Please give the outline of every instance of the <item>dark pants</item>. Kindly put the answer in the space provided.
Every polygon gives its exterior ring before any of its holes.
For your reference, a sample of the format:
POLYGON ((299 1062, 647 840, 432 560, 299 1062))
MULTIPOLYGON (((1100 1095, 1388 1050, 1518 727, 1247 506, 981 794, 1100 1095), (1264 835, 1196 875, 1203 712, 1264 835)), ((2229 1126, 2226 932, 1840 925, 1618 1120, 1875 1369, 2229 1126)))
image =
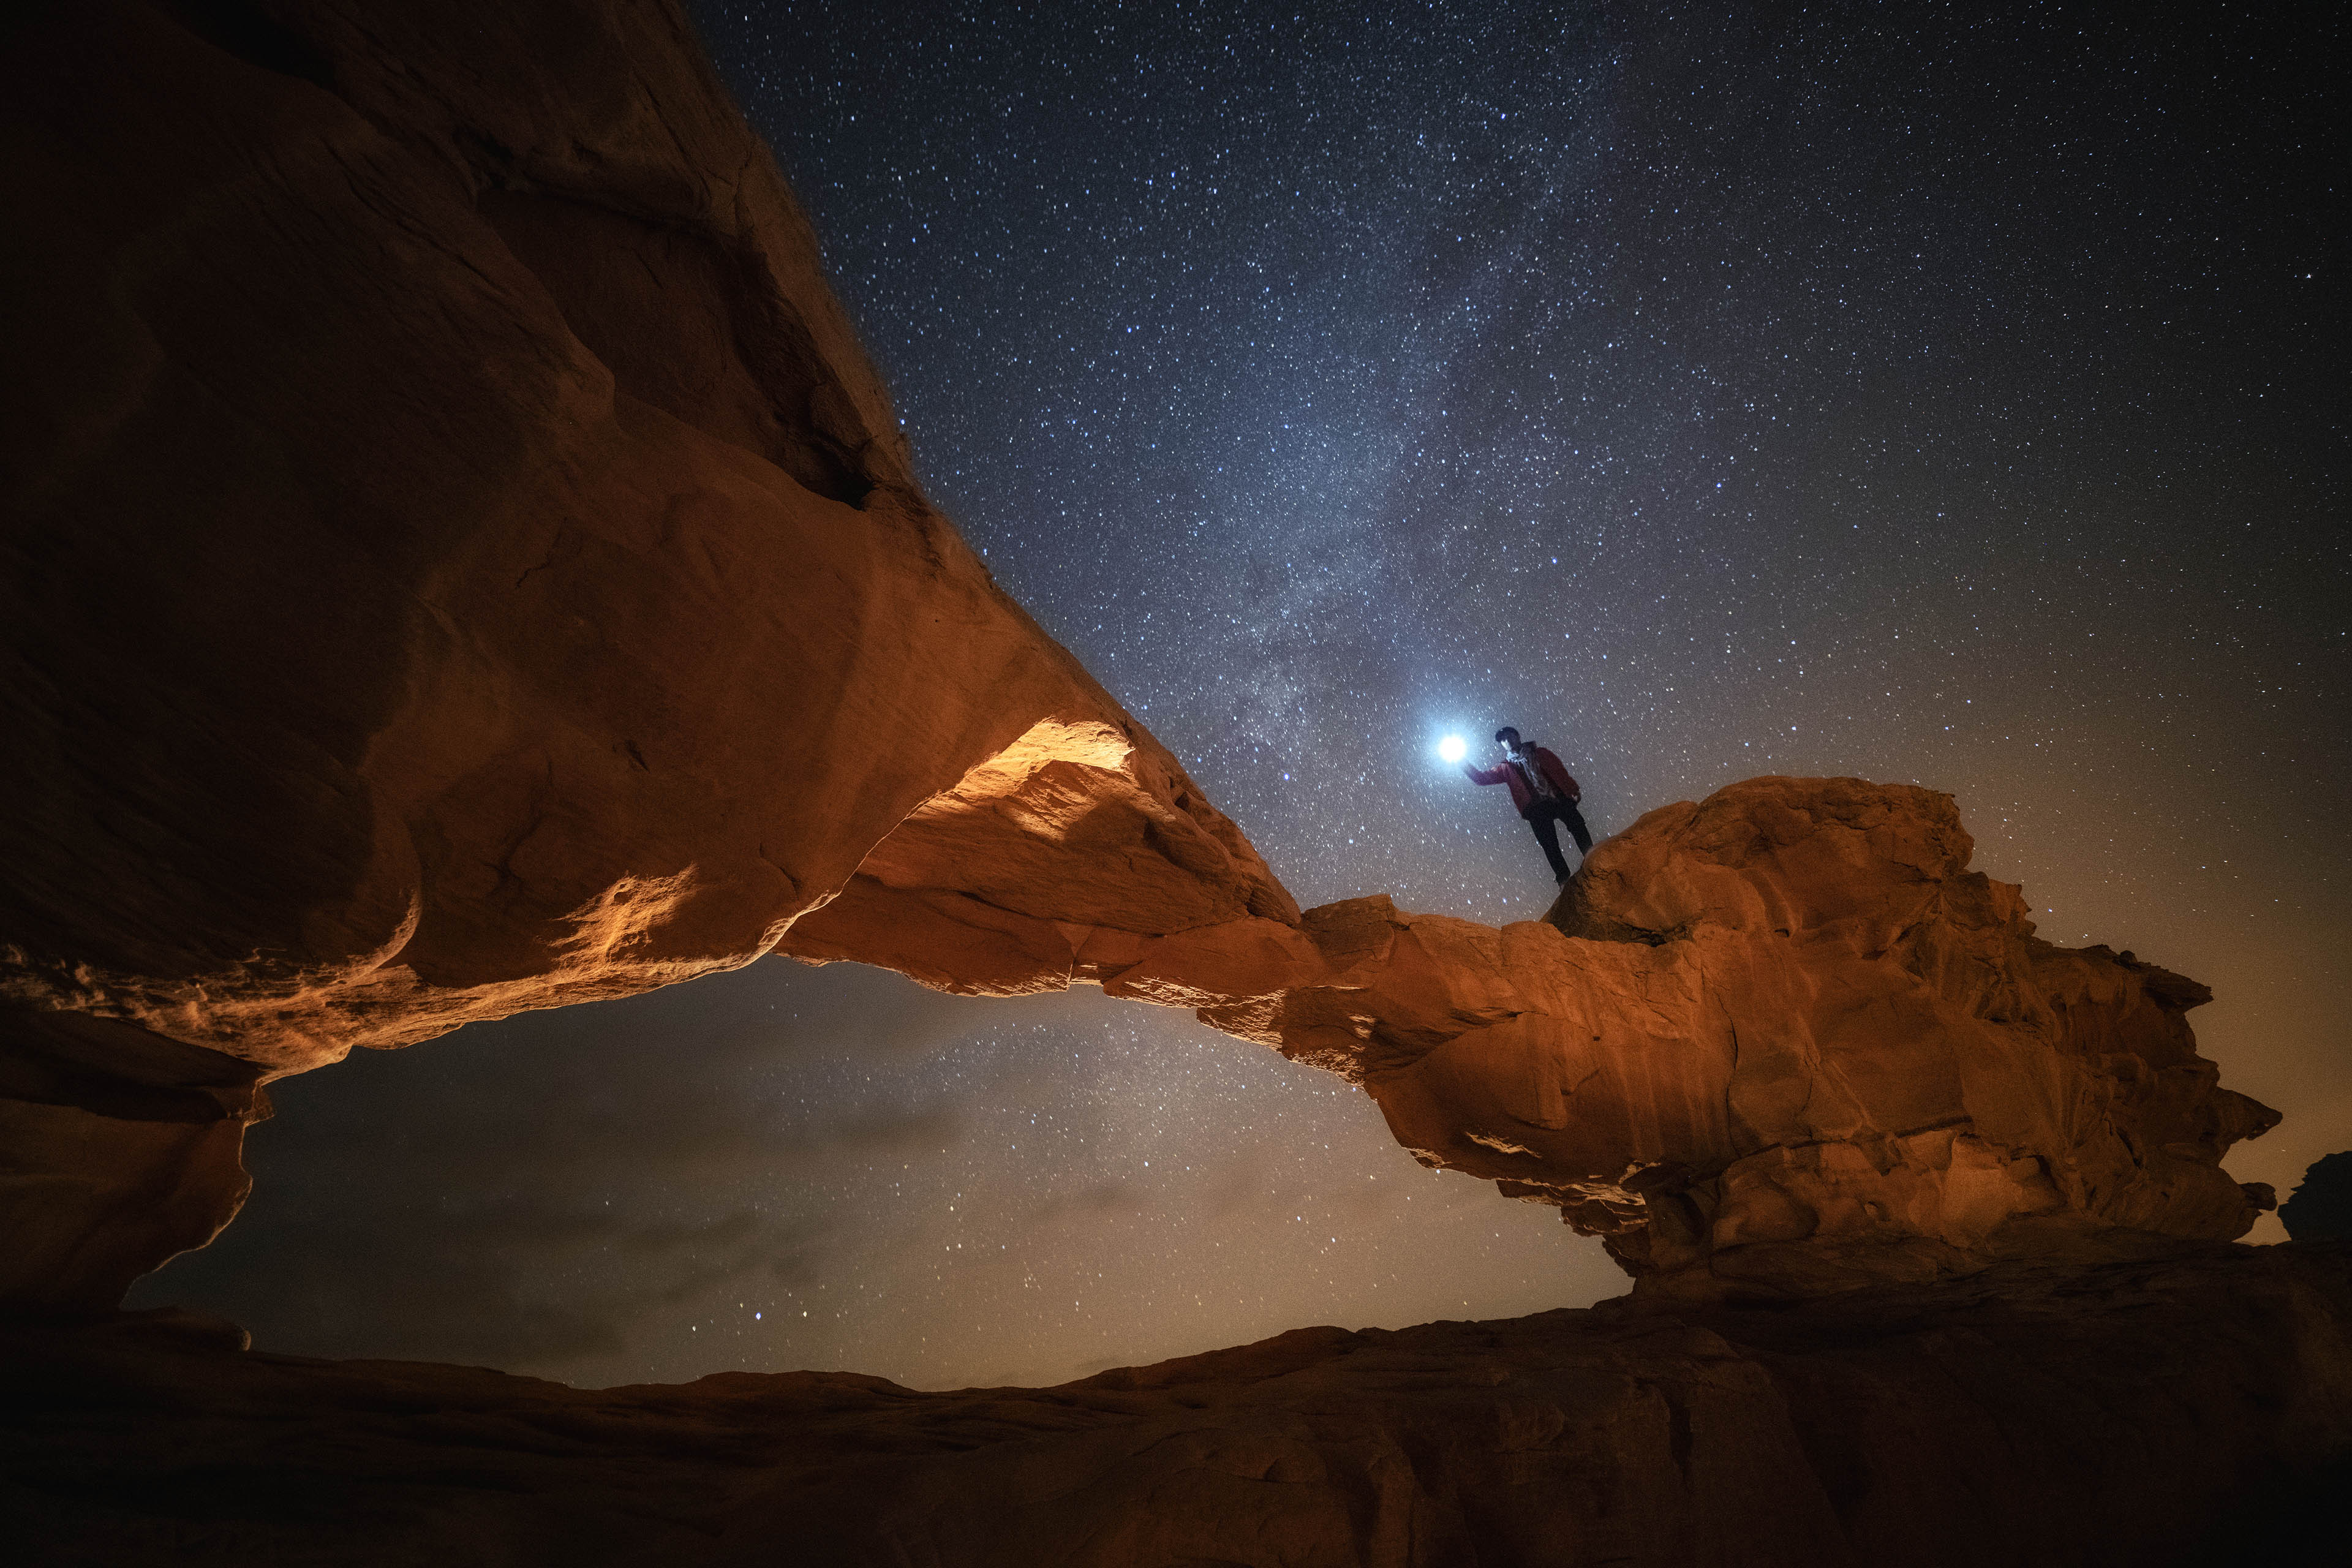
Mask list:
POLYGON ((1581 856, 1590 852, 1592 841, 1588 827, 1576 805, 1563 800, 1535 803, 1527 817, 1557 879, 1565 881, 1570 873, 1558 840, 1558 825, 1565 824, 1581 856))

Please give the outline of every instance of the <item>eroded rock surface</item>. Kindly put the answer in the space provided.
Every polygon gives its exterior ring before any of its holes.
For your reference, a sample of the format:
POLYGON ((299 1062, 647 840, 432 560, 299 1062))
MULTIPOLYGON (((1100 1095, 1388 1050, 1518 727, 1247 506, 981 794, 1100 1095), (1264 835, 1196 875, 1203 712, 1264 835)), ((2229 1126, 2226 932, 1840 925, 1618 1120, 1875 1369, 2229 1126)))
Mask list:
POLYGON ((1007 599, 916 486, 887 398, 823 282, 807 226, 667 0, 92 2, 29 12, 0 62, 6 418, 0 420, 0 1306, 48 1315, 0 1332, 0 1537, 47 1560, 982 1563, 2137 1563, 2188 1553, 2250 1485, 2343 1452, 2352 1385, 2342 1252, 2223 1248, 2267 1199, 2219 1164, 2275 1114, 2218 1086, 2185 1021, 2203 988, 2129 955, 2040 942, 2016 890, 1967 870, 1970 845, 1947 796, 1850 780, 1757 780, 1654 813, 1597 851, 1549 919, 1495 929, 1363 899, 1304 912, 1168 752, 1007 599), (241 1355, 230 1326, 104 1314, 130 1279, 225 1224, 247 1191, 238 1149, 273 1078, 517 1010, 636 992, 781 950, 888 965, 947 991, 1001 995, 1085 984, 1168 1006, 1362 1084, 1414 1152, 1561 1211, 1636 1274, 1636 1300, 1601 1310, 1383 1333, 1328 1329, 1060 1388, 920 1394, 869 1378, 806 1373, 594 1394, 470 1370, 241 1355), (1848 1291, 1767 1313, 1727 1303, 1848 1291))
POLYGON ((869 855, 837 898, 799 920, 781 940, 780 951, 811 963, 854 960, 900 971, 936 989, 964 994, 1016 996, 1125 973, 1158 937, 1186 933, 1186 951, 1219 952, 1291 931, 1301 920, 1294 900, 1268 873, 1240 831, 1209 806, 1164 750, 1139 746, 1131 727, 1046 722, 912 811, 869 855))
POLYGON ((947 989, 1013 994, 1094 980, 1113 994, 1195 1009, 1206 1023, 1361 1083, 1417 1158, 1493 1180, 1507 1195, 1558 1205, 1576 1228, 1600 1236, 1646 1291, 1811 1293, 1885 1279, 1930 1279, 2010 1256, 2103 1256, 2163 1237, 2227 1240, 2244 1234, 2271 1194, 2233 1182, 2219 1163, 2231 1143, 2273 1126, 2278 1113, 2219 1086, 2184 1017, 2210 994, 2195 982, 2106 949, 2062 950, 2035 937, 2018 889, 1967 870, 1972 847, 1948 795, 1854 780, 1757 779, 1654 812, 1596 849, 1546 920, 1494 928, 1362 899, 1308 910, 1295 922, 1231 903, 1188 911, 1191 930, 1155 939, 1098 884, 1067 886, 1024 860, 1053 844, 1085 841, 1104 867, 1125 866, 1132 847, 1088 826, 1086 763, 1034 770, 987 767, 920 811, 878 847, 842 898, 786 936, 782 951, 814 960, 861 956, 947 989))
POLYGON ((270 1113, 260 1067, 236 1058, 171 1039, 119 1020, 0 1006, 0 1309, 47 1310, 111 1307, 135 1279, 166 1258, 208 1242, 244 1202, 251 1184, 241 1163, 244 1131, 270 1113))
POLYGON ((205 1555, 247 1562, 896 1565, 1170 1568, 1211 1563, 1267 1568, 1537 1568, 1578 1562, 1703 1568, 2331 1563, 2352 1435, 2352 1268, 2340 1244, 2251 1248, 2179 1243, 2161 1258, 2101 1265, 2009 1264, 1937 1287, 1884 1287, 1775 1310, 1629 1305, 1386 1331, 1324 1328, 1056 1387, 921 1393, 852 1373, 719 1374, 689 1384, 586 1391, 475 1369, 240 1354, 219 1326, 167 1319, 0 1338, 0 1509, 12 1546, 39 1563, 129 1568, 205 1555))
POLYGON ((2311 1164, 2292 1194, 2279 1207, 2280 1218, 2290 1237, 2299 1240, 2352 1239, 2352 1152, 2325 1155, 2311 1164))
POLYGON ((2195 982, 2106 949, 2063 950, 2036 938, 2017 889, 1966 869, 1972 847, 1949 797, 1913 786, 1761 778, 1649 814, 1592 855, 1545 921, 1489 932, 1454 921, 1365 909, 1346 922, 1357 957, 1331 981, 1291 994, 1268 1026, 1284 1047, 1359 1073, 1401 1141, 1430 1160, 1495 1179, 1511 1194, 1558 1205, 1652 1289, 1820 1291, 1874 1279, 1926 1279, 2002 1257, 2096 1254, 2147 1236, 2234 1239, 2273 1199, 2221 1170, 2230 1145, 2274 1126, 2279 1113, 2218 1086, 2216 1065, 2199 1056, 2185 1014, 2210 994, 2195 982))
MULTIPOLYGON (((19 417, 0 429, 8 445, 7 726, 17 750, 0 826, 11 912, 0 987, 22 1005, 112 1016, 285 1071, 443 1032, 469 1018, 626 992, 748 960, 835 890, 908 811, 979 767, 1126 754, 1139 832, 1184 862, 1156 882, 1138 865, 1127 906, 1194 912, 1285 902, 1262 864, 1162 750, 1011 602, 916 487, 887 399, 824 282, 806 223, 671 5, 341 4, 172 6, 117 3, 55 8, 12 43, 5 105, 19 417)), ((1055 875, 1104 879, 1077 855, 1055 875)))
POLYGON ((750 961, 835 893, 908 813, 975 771, 1119 759, 1079 841, 1037 845, 1012 870, 1089 889, 1082 913, 1153 935, 1244 910, 1295 912, 1258 858, 1155 741, 1009 599, 917 487, 888 399, 823 279, 811 231, 672 4, 324 0, 187 5, 95 0, 14 19, 0 78, 7 416, 0 421, 0 1226, 15 1243, 0 1298, 110 1307, 121 1285, 85 1233, 119 1223, 126 1183, 169 1200, 144 1267, 207 1237, 236 1210, 236 1113, 200 1136, 157 1095, 297 1071, 516 1011, 633 993, 750 961), (121 1060, 84 1048, 64 1090, 39 1015, 122 1025, 121 1060), (1117 877, 1090 855, 1115 841, 1117 877))
POLYGON ((16 749, 0 805, 0 1223, 17 1242, 0 1301, 104 1308, 130 1269, 211 1235, 244 1193, 236 1150, 268 1079, 514 1011, 631 993, 782 952, 885 964, 946 990, 999 995, 1084 983, 1169 1006, 1360 1082, 1415 1153, 1561 1209, 1658 1293, 1803 1292, 2243 1231, 2264 1197, 2229 1180, 2220 1157, 2275 1114, 2219 1087, 2183 1019, 2203 988, 2125 955, 2040 943, 2014 889, 1966 871, 1969 844, 1948 797, 1849 780, 1758 780, 1653 814, 1595 852, 1549 921, 1494 929, 1362 899, 1304 913, 1169 753, 1006 598, 915 484, 887 399, 824 284, 808 227, 671 5, 301 0, 201 6, 101 0, 38 12, 0 65, 10 342, 0 719, 16 749))

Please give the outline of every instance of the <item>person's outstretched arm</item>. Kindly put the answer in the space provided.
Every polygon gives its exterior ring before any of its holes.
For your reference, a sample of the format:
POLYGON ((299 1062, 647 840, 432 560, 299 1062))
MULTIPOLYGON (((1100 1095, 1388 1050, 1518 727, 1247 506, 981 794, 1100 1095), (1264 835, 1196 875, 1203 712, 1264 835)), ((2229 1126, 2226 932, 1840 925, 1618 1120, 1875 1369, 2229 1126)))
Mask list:
POLYGON ((1481 769, 1466 761, 1463 765, 1463 771, 1474 784, 1487 785, 1507 783, 1508 778, 1507 763, 1498 764, 1490 769, 1481 769))

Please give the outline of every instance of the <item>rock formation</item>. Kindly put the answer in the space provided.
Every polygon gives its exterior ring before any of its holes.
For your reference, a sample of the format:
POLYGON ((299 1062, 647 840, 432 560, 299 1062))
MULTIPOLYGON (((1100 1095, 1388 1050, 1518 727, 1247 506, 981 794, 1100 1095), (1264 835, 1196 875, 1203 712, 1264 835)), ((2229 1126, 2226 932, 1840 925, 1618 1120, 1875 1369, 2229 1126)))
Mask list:
POLYGON ((884 964, 950 991, 1001 994, 1097 982, 1360 1081, 1415 1152, 1564 1210, 1654 1290, 1802 1292, 2150 1236, 2234 1237, 2262 1202, 2220 1172, 2220 1155, 2273 1115, 2217 1086, 2181 1018, 2202 988, 2131 958, 2037 942, 2015 891, 1966 872, 1969 842, 1945 797, 1848 781, 1759 781, 1654 814, 1596 853, 1549 920, 1496 930, 1364 899, 1305 914, 1168 753, 1005 596, 914 484, 886 395, 846 329, 788 192, 667 5, 459 7, 446 0, 157 6, 119 1, 45 12, 9 56, 10 292, 27 384, 8 423, 7 725, 19 748, 0 823, 7 916, 0 967, 0 1209, 13 1236, 0 1301, 103 1307, 141 1270, 213 1233, 243 1197, 236 1146, 271 1078, 516 1010, 628 993, 783 952, 884 964))
POLYGON ((1802 1293, 2053 1252, 2097 1257, 2138 1237, 2235 1237, 2264 1200, 2222 1174, 2220 1156, 2275 1115, 2218 1087, 2181 1017, 2203 989, 2128 956, 2039 943, 2014 890, 1966 871, 1969 842, 1945 796, 1851 781, 1759 780, 1653 814, 1596 853, 1549 920, 1496 930, 1362 899, 1302 914, 1255 852, 1162 748, 1006 597, 915 485, 887 397, 823 282, 808 226, 672 7, 331 1, 160 5, 110 0, 41 13, 10 51, 5 103, 16 416, 7 421, 6 726, 17 747, 0 817, 0 1302, 104 1308, 136 1274, 225 1224, 245 1192, 236 1150, 268 1079, 525 1008, 625 994, 782 952, 886 964, 949 991, 1003 994, 1086 983, 1167 1005, 1362 1083, 1414 1152, 1561 1209, 1654 1291, 1802 1293))
POLYGON ((2272 1195, 2231 1181, 2219 1163, 2231 1143, 2273 1126, 2278 1113, 2219 1087, 2183 1016, 2210 994, 2194 982, 2104 948, 2061 950, 2035 937, 2017 889, 1967 870, 1972 846, 1948 795, 1849 780, 1757 779, 1654 812, 1596 849, 1546 919, 1496 929, 1364 899, 1310 910, 1297 923, 1223 910, 1167 938, 1140 937, 1087 890, 1034 873, 1019 846, 1087 833, 1084 763, 1043 770, 985 768, 919 811, 878 847, 840 899, 794 926, 782 950, 809 959, 862 956, 948 989, 1012 994, 1092 979, 1113 994, 1196 1009, 1205 1022, 1360 1082, 1417 1158, 1494 1180, 1507 1195, 1557 1205, 1653 1292, 1808 1294, 1883 1279, 1925 1279, 2009 1257, 2107 1255, 2162 1237, 2225 1240, 2243 1235, 2272 1195))
POLYGON ((916 486, 887 398, 823 282, 810 231, 669 1, 91 0, 17 19, 0 73, 8 360, 0 584, 0 1500, 8 1540, 59 1560, 134 1563, 204 1550, 314 1561, 1320 1563, 2138 1562, 2188 1545, 2255 1481, 2352 1442, 2352 1294, 2340 1248, 2231 1249, 2270 1194, 2230 1181, 2220 1159, 2276 1114, 2218 1086, 2184 1019, 2204 988, 2128 954, 2039 942, 2016 889, 1979 876, 1949 797, 1853 780, 1759 779, 1653 813, 1597 851, 1545 920, 1496 929, 1361 899, 1304 912, 1158 742, 1009 601, 916 486), (1054 1390, 919 1395, 869 1378, 803 1373, 591 1394, 478 1372, 247 1356, 233 1327, 108 1311, 135 1275, 215 1233, 245 1196, 239 1146, 272 1079, 515 1011, 638 991, 782 952, 887 965, 946 991, 998 995, 1098 983, 1361 1083, 1405 1146, 1601 1235, 1637 1288, 1609 1310, 1382 1334, 1328 1329, 1054 1390))
POLYGON ((2333 1563, 2352 1430, 2352 1258, 2341 1243, 2252 1248, 2184 1245, 2165 1259, 2089 1266, 2003 1263, 1964 1282, 1872 1288, 1791 1310, 1618 1304, 1497 1322, 1439 1322, 1393 1332, 1324 1328, 1053 1388, 922 1393, 846 1373, 724 1373, 683 1385, 587 1391, 475 1369, 240 1353, 222 1326, 162 1317, 0 1341, 0 1521, 29 1561, 135 1568, 206 1556, 266 1563, 892 1565, 1166 1568, 1213 1563, 1276 1568, 1534 1568, 1596 1562, 1645 1568, 1941 1568, 2333 1563))
POLYGON ((2352 1239, 2352 1151, 2326 1155, 2312 1163, 2290 1197, 2279 1206, 2279 1217, 2291 1237, 2297 1240, 2352 1239))
POLYGON ((93 0, 18 20, 0 70, 9 400, 0 428, 0 717, 13 761, 0 784, 0 1302, 110 1306, 131 1275, 209 1236, 236 1211, 237 1138, 267 1107, 259 1081, 522 1009, 623 994, 751 961, 837 890, 910 810, 979 768, 1054 769, 1061 756, 1122 782, 1052 876, 1094 888, 1087 912, 1150 935, 1243 912, 1295 919, 1279 884, 1159 744, 1007 598, 916 485, 888 400, 824 281, 809 227, 668 0, 632 5, 93 0), (1110 887, 1084 851, 1118 842, 1128 881, 1110 887), (117 1233, 126 1205, 146 1213, 139 1246, 117 1233))

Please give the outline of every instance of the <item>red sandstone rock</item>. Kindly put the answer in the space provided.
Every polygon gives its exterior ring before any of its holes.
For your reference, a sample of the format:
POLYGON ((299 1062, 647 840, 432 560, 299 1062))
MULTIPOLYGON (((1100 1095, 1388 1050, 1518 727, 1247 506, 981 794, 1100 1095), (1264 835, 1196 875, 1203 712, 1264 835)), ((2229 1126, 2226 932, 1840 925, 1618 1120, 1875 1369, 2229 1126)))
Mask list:
MULTIPOLYGON (((913 483, 887 399, 824 284, 806 223, 672 7, 310 3, 252 8, 58 7, 12 50, 6 126, 16 192, 12 291, 57 369, 7 430, 11 471, 8 725, 22 745, 4 854, 16 871, 1 988, 22 1004, 119 1016, 285 1071, 439 1034, 470 1018, 633 991, 750 960, 833 893, 908 810, 992 759, 1130 748, 1141 760, 1125 802, 1183 862, 1128 898, 1204 909, 1286 903, 1255 855, 1153 742, 1007 598, 913 483)), ((1103 879, 1081 853, 1056 874, 1103 879)))
POLYGON ((258 1067, 232 1057, 178 1042, 112 1019, 0 1008, 0 1302, 14 1310, 58 1310, 116 1303, 135 1279, 175 1253, 208 1243, 243 1203, 251 1184, 240 1163, 245 1129, 270 1113, 258 1067))
POLYGON ((2258 1479, 2352 1442, 2352 1299, 2338 1254, 2199 1247, 2242 1233, 2257 1202, 2218 1162, 2275 1114, 2218 1087, 2184 1020, 2203 988, 2131 957, 2038 942, 2016 890, 1979 877, 1948 796, 1848 780, 1758 780, 1654 813, 1597 851, 1547 921, 1494 929, 1360 899, 1303 914, 1168 753, 1004 597, 915 486, 887 401, 824 287, 806 225, 667 3, 143 5, 98 0, 21 23, 0 74, 8 342, 0 719, 14 747, 0 823, 0 1304, 53 1311, 105 1307, 134 1274, 215 1232, 247 1190, 237 1150, 271 1078, 519 1009, 626 993, 783 952, 887 964, 946 990, 1003 994, 1087 983, 1170 1006, 1361 1082, 1405 1145, 1598 1232, 1638 1279, 1635 1304, 1392 1334, 1321 1330, 1055 1389, 918 1394, 870 1378, 804 1373, 593 1394, 467 1370, 237 1356, 233 1326, 160 1315, 0 1334, 4 1539, 57 1562, 177 1562, 193 1547, 258 1559, 1029 1563, 2136 1563, 2185 1550, 2258 1479), (1709 1303, 1864 1288, 1765 1315, 1709 1303))
POLYGON ((1233 825, 1208 806, 1171 757, 1135 726, 1047 721, 917 808, 872 850, 838 898, 795 921, 779 950, 813 963, 850 959, 899 970, 940 991, 1006 996, 1057 989, 1132 968, 1151 939, 1175 933, 1291 929, 1300 919, 1296 906, 1233 825))
MULTIPOLYGON (((94 0, 16 25, 0 74, 8 417, 0 420, 6 571, 0 578, 0 725, 11 745, 0 810, 0 999, 26 1013, 104 1018, 202 1049, 164 1074, 193 1093, 243 1062, 279 1075, 520 1010, 631 993, 749 962, 837 891, 907 814, 992 760, 1058 776, 1118 752, 1129 760, 1079 839, 963 879, 1045 878, 1086 894, 1076 910, 1154 934, 1245 909, 1293 912, 1271 874, 1167 753, 1017 607, 915 486, 889 402, 821 277, 814 242, 772 163, 720 88, 675 5, 321 0, 210 7, 94 0), (1130 853, 1115 879, 1089 853, 1114 842, 1130 853)), ((210 1213, 151 1233, 149 1266, 226 1221, 243 1186, 210 1172, 233 1137, 89 1109, 123 1093, 85 1093, 72 1156, 44 1127, 65 1111, 36 1098, 1 1108, 0 1229, 47 1238, 0 1274, 0 1297, 111 1304, 120 1282, 71 1239, 121 1209, 47 1161, 136 1168, 210 1213)), ((0 1020, 0 1054, 39 1060, 42 1043, 0 1020)), ((131 1051, 126 1083, 165 1070, 131 1051)))
MULTIPOLYGON (((787 935, 784 952, 881 963, 945 989, 1017 993, 1094 979, 1113 994, 1196 1009, 1209 1024, 1360 1082, 1417 1158, 1494 1180, 1507 1195, 1558 1205, 1578 1229, 1601 1236, 1645 1291, 1805 1293, 1968 1270, 2003 1256, 2105 1256, 2163 1237, 2226 1240, 2245 1234, 2263 1202, 2220 1169, 2228 1147, 2274 1124, 2278 1113, 2219 1087, 2183 1016, 2210 995, 2193 982, 2101 948, 2063 951, 2035 938, 2018 889, 1966 869, 1972 847, 1948 795, 1853 780, 1758 779, 1652 813, 1595 851, 1546 920, 1495 929, 1367 898, 1307 911, 1295 926, 1265 905, 1188 908, 1175 934, 1155 939, 1097 888, 1067 887, 1023 858, 1084 837, 1089 803, 1112 796, 1116 775, 1058 763, 1055 773, 985 768, 884 840, 841 899, 787 935)), ((1125 850, 1097 834, 1106 864, 1125 850)))
POLYGON ((2039 942, 2015 889, 1978 877, 1948 797, 1853 781, 1758 780, 1651 815, 1597 852, 1548 921, 1493 929, 1361 899, 1304 914, 1161 748, 1003 596, 913 485, 887 400, 829 298, 792 201, 666 5, 56 7, 14 39, 0 101, 9 186, 5 724, 11 738, 0 1024, 0 1302, 48 1310, 104 1306, 142 1269, 214 1234, 245 1194, 237 1149, 271 1077, 520 1008, 625 993, 784 951, 887 964, 946 990, 1003 994, 1085 982, 1171 1006, 1362 1082, 1406 1145, 1602 1234, 1653 1304, 1387 1333, 1325 1329, 1057 1388, 919 1394, 868 1377, 804 1373, 593 1393, 467 1370, 238 1355, 234 1327, 165 1314, 0 1334, 0 1524, 20 1553, 120 1566, 216 1553, 320 1561, 1491 1563, 2144 1563, 2243 1540, 2248 1489, 2352 1444, 2352 1297, 2339 1252, 2168 1243, 2241 1235, 2256 1204, 2218 1161, 2275 1115, 2218 1087, 2183 1018, 2203 988, 2129 956, 2039 942), (1873 1287, 1768 1315, 1696 1302, 1873 1287), (2137 1263, 2003 1264, 2139 1252, 2137 1263))
POLYGON ((2131 1247, 2135 1234, 2232 1239, 2252 1226, 2259 1202, 2219 1168, 2230 1144, 2273 1126, 2278 1113, 2219 1087, 2182 1015, 2210 995, 2193 982, 2100 948, 2063 951, 2035 938, 2017 889, 1966 870, 1971 846, 1948 795, 1848 780, 1758 779, 1649 815, 1596 851, 1542 926, 1508 928, 1501 945, 1412 918, 1394 939, 1421 972, 1479 959, 1431 962, 1431 951, 1497 952, 1512 991, 1450 1010, 1473 1026, 1427 1049, 1428 1023, 1386 1038, 1376 1025, 1359 1056, 1366 1082, 1402 1142, 1565 1210, 1570 1222, 1609 1237, 1612 1252, 1651 1289, 1814 1291, 1880 1278, 1924 1278, 1997 1258, 2131 1247))
POLYGON ((2218 1088, 2182 1017, 2203 989, 2134 960, 2038 942, 2015 890, 1966 871, 1969 843, 1947 796, 1853 781, 1759 780, 1653 814, 1596 852, 1549 921, 1494 929, 1363 899, 1305 913, 1165 751, 1009 601, 914 485, 887 400, 823 283, 807 226, 671 7, 336 1, 163 8, 105 0, 43 13, 0 67, 14 361, 0 703, 19 762, 5 782, 0 1221, 19 1242, 0 1300, 104 1306, 135 1268, 212 1234, 243 1194, 235 1152, 260 1080, 520 1009, 635 992, 781 952, 887 964, 948 991, 1005 994, 1091 982, 1202 1018, 1364 1084, 1408 1148, 1564 1211, 1657 1292, 1806 1292, 1968 1269, 1997 1258, 2242 1235, 2255 1203, 2218 1162, 2275 1114, 2218 1088))

